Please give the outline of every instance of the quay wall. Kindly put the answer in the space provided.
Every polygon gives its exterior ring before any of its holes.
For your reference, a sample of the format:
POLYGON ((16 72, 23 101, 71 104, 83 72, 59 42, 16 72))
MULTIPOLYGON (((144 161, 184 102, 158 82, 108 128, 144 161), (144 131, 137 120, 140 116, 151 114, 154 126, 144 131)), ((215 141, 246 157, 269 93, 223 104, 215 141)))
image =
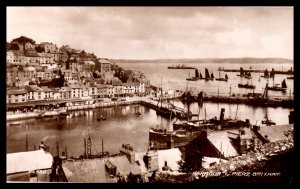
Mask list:
POLYGON ((40 116, 40 115, 49 116, 56 116, 62 113, 69 111, 83 110, 100 108, 109 107, 120 106, 136 104, 140 104, 142 102, 139 100, 135 100, 131 101, 126 101, 106 102, 98 102, 94 104, 77 105, 64 107, 65 108, 59 108, 54 110, 48 111, 43 111, 45 112, 39 111, 29 112, 19 113, 7 112, 6 115, 6 121, 19 120, 31 118, 36 118, 40 116))
MULTIPOLYGON (((67 111, 71 111, 91 109, 101 108, 108 107, 122 106, 125 105, 140 104, 152 109, 156 110, 157 108, 157 101, 152 100, 145 98, 136 98, 136 99, 125 101, 100 102, 97 102, 93 104, 75 105, 71 106, 63 107, 57 109, 45 111, 43 112, 36 110, 33 112, 23 112, 25 113, 17 112, 19 113, 8 112, 6 113, 6 117, 7 121, 14 120, 19 120, 23 119, 39 117, 40 115, 49 116, 54 116, 58 115, 67 111)), ((253 103, 246 98, 241 97, 237 97, 233 98, 234 97, 214 96, 206 96, 208 97, 204 97, 204 101, 218 102, 229 103, 243 103, 249 105, 261 106, 270 107, 280 107, 293 108, 294 106, 293 100, 284 103, 272 100, 268 100, 268 102, 266 103, 253 103)))

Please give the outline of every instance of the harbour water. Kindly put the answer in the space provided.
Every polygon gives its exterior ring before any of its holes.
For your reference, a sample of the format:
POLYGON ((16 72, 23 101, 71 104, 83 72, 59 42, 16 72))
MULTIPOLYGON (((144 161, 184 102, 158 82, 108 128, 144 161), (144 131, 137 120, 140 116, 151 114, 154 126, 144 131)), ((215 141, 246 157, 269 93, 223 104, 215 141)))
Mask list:
MULTIPOLYGON (((69 157, 72 156, 76 157, 83 154, 83 139, 84 133, 88 131, 92 138, 92 151, 94 155, 102 151, 102 138, 104 142, 104 150, 113 153, 118 153, 120 148, 123 143, 127 143, 132 145, 135 151, 146 151, 148 146, 149 128, 158 126, 166 128, 170 124, 176 121, 176 119, 171 120, 158 116, 154 110, 138 105, 123 106, 89 110, 73 111, 68 117, 58 117, 39 119, 30 119, 18 121, 19 125, 12 125, 13 122, 7 122, 7 153, 25 151, 26 149, 26 136, 27 134, 28 149, 31 150, 38 147, 41 141, 50 147, 50 152, 55 156, 57 151, 56 144, 57 140, 59 144, 59 152, 67 151, 69 157), (101 121, 97 120, 102 115, 108 119, 101 121), (143 115, 136 115, 138 111, 143 115)), ((205 109, 199 110, 197 103, 191 104, 191 111, 195 114, 199 113, 200 117, 209 119, 215 117, 219 118, 221 108, 225 108, 225 118, 240 119, 242 120, 249 119, 251 123, 260 125, 266 114, 271 119, 279 125, 288 123, 288 115, 291 109, 283 108, 269 108, 255 107, 239 104, 241 105, 205 102, 204 105, 205 109)), ((187 81, 185 79, 191 71, 185 70, 168 70, 167 66, 173 64, 119 64, 126 69, 141 70, 150 80, 152 84, 160 86, 161 76, 163 80, 163 88, 185 90, 187 81)), ((242 89, 236 88, 241 79, 236 75, 237 73, 232 72, 227 74, 229 78, 229 82, 207 81, 209 82, 201 81, 189 82, 188 86, 193 87, 197 90, 214 93, 218 90, 221 93, 229 93, 230 84, 232 88, 231 92, 235 93, 252 92, 252 90, 242 89)), ((205 67, 214 72, 215 77, 218 77, 218 68, 220 64, 209 64, 194 64, 200 71, 203 74, 205 67)), ((262 73, 252 73, 253 82, 258 88, 256 92, 260 92, 265 85, 266 79, 262 78, 259 83, 258 78, 262 73)), ((287 70, 294 66, 291 64, 271 64, 266 67, 270 70, 272 67, 276 70, 282 69, 287 70)), ((240 64, 221 64, 225 68, 239 68, 240 64)), ((275 82, 279 83, 288 75, 275 75, 275 82)), ((289 89, 293 92, 293 80, 286 80, 289 89)), ((260 64, 252 64, 252 69, 266 69, 260 64)), ((174 105, 185 108, 181 101, 173 101, 174 105)), ((290 95, 275 91, 273 95, 283 96, 290 95)), ((244 67, 248 68, 251 66, 246 64, 244 67)))
MULTIPOLYGON (((285 93, 274 91, 269 91, 269 96, 288 96, 293 95, 294 89, 294 85, 293 80, 287 79, 288 75, 276 74, 274 80, 270 79, 262 78, 263 73, 251 73, 252 79, 248 79, 237 76, 238 72, 220 72, 220 77, 225 77, 226 73, 229 78, 227 82, 221 81, 204 81, 206 80, 191 81, 187 82, 186 78, 194 76, 195 72, 194 70, 177 69, 168 69, 167 66, 177 65, 170 63, 150 64, 148 63, 136 63, 132 64, 128 63, 121 63, 120 66, 126 69, 137 70, 143 72, 147 78, 149 78, 152 84, 156 86, 161 86, 161 82, 164 89, 174 89, 186 90, 187 85, 189 89, 199 91, 203 90, 208 94, 212 93, 216 94, 219 90, 219 94, 229 94, 229 92, 237 94, 244 94, 254 91, 251 89, 238 88, 239 82, 244 84, 248 82, 256 86, 254 93, 260 93, 264 91, 267 81, 271 87, 276 84, 280 84, 285 78, 287 86, 287 92, 285 93)), ((245 69, 260 70, 268 69, 269 73, 273 68, 276 70, 281 70, 285 71, 293 69, 293 63, 287 63, 280 64, 276 63, 271 63, 267 64, 263 63, 245 63, 241 64, 233 63, 191 63, 184 65, 194 67, 198 69, 200 74, 201 73, 203 77, 205 68, 208 68, 209 72, 214 74, 215 78, 219 78, 219 73, 218 68, 221 67, 227 69, 240 69, 241 66, 245 69)))

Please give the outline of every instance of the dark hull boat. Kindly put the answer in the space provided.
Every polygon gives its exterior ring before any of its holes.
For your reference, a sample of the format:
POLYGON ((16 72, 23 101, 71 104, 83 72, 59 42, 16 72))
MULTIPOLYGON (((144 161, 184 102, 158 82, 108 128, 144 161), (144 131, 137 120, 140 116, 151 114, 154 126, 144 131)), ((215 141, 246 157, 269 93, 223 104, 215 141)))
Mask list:
POLYGON ((270 76, 267 69, 264 71, 264 75, 260 77, 268 78, 270 77, 270 76))
POLYGON ((238 84, 238 87, 241 88, 254 89, 255 87, 255 85, 253 85, 246 83, 248 84, 238 84))
POLYGON ((286 88, 282 88, 277 86, 272 86, 274 87, 268 87, 268 90, 277 91, 286 92, 286 88))
POLYGON ((65 117, 69 115, 69 113, 67 112, 63 112, 58 115, 61 117, 65 117))
POLYGON ((270 90, 277 91, 286 92, 287 88, 287 86, 285 80, 285 78, 282 82, 282 86, 280 87, 279 87, 276 85, 272 87, 269 87, 268 85, 267 89, 270 90))
POLYGON ((264 124, 268 126, 272 125, 276 125, 276 123, 270 120, 262 120, 262 124, 264 124))
POLYGON ((191 132, 185 131, 173 131, 169 132, 165 130, 157 129, 150 129, 149 134, 150 148, 153 149, 167 149, 169 148, 183 146, 187 144, 199 136, 202 132, 203 131, 195 131, 191 132))
POLYGON ((294 76, 290 76, 292 77, 287 77, 287 79, 294 79, 294 76))
POLYGON ((186 78, 187 81, 197 81, 199 79, 197 78, 194 77, 190 78, 186 78))

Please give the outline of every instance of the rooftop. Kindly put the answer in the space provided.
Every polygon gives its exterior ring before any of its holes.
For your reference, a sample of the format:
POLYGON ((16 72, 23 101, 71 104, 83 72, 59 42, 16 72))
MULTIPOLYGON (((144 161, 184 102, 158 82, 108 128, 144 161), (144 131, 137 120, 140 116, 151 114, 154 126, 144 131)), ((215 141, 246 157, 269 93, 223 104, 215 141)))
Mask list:
POLYGON ((42 150, 38 150, 34 151, 22 152, 14 153, 10 153, 6 155, 7 160, 6 163, 7 167, 6 172, 7 174, 16 173, 20 172, 37 170, 42 169, 46 169, 51 168, 52 164, 53 158, 51 154, 42 150))
POLYGON ((211 143, 223 156, 227 158, 228 157, 232 157, 240 155, 238 153, 232 144, 227 132, 228 131, 213 131, 209 133, 207 137, 208 139, 211 143))
POLYGON ((14 89, 12 90, 8 90, 7 93, 8 95, 13 94, 11 95, 25 94, 27 93, 27 90, 25 89, 14 89))
POLYGON ((260 130, 259 128, 258 132, 264 139, 268 139, 271 142, 275 142, 281 140, 287 139, 287 137, 286 133, 295 127, 294 126, 293 124, 288 124, 286 125, 280 125, 270 126, 260 127, 260 130))
POLYGON ((117 182, 117 178, 115 177, 110 177, 106 171, 105 164, 108 160, 110 165, 111 164, 117 168, 116 172, 121 174, 122 175, 126 175, 130 173, 131 172, 134 174, 138 174, 141 172, 137 164, 130 164, 129 160, 128 159, 124 154, 120 156, 104 158, 88 159, 72 161, 68 161, 64 162, 62 166, 66 176, 68 180, 68 182, 100 182, 104 183, 109 182, 117 182))
POLYGON ((85 64, 91 65, 95 65, 96 64, 92 61, 84 61, 85 64))
POLYGON ((108 64, 112 63, 110 62, 106 59, 98 59, 100 63, 110 63, 108 64))

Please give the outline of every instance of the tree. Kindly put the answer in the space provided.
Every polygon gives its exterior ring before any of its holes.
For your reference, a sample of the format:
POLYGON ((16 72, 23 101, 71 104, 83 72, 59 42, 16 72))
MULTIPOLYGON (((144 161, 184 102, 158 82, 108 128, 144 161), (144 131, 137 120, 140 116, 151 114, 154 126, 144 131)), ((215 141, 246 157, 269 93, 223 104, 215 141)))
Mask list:
POLYGON ((35 44, 35 41, 33 39, 23 36, 21 36, 21 37, 13 39, 11 42, 12 43, 19 43, 23 45, 23 50, 25 50, 25 44, 28 43, 35 44))
POLYGON ((41 46, 37 46, 36 45, 35 50, 39 53, 45 52, 45 48, 41 46))

